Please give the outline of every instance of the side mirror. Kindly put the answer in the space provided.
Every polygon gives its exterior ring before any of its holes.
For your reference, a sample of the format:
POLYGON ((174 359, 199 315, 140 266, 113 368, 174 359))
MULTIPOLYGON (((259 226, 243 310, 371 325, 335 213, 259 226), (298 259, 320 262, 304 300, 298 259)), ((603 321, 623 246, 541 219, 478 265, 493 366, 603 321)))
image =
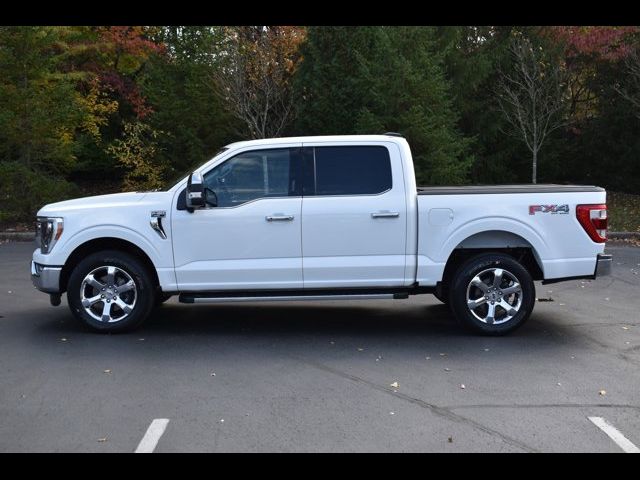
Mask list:
POLYGON ((186 190, 186 206, 188 211, 193 212, 197 208, 205 207, 205 201, 204 186, 201 174, 197 172, 193 172, 189 177, 186 190))

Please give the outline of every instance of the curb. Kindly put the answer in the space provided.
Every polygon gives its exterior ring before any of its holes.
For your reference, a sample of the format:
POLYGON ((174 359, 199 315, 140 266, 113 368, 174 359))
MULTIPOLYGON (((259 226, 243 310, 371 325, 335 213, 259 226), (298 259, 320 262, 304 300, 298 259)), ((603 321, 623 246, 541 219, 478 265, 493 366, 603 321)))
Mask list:
POLYGON ((635 239, 640 240, 640 232, 608 232, 607 237, 609 239, 635 239))
POLYGON ((35 241, 35 232, 8 232, 0 232, 0 240, 21 241, 35 241))

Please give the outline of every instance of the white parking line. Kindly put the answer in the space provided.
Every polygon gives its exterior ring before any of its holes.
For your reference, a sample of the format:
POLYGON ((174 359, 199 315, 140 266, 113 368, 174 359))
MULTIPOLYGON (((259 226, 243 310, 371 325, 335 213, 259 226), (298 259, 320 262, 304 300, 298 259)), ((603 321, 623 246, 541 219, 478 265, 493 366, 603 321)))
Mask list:
POLYGON ((153 453, 170 420, 168 419, 154 419, 151 423, 135 451, 135 453, 153 453))
POLYGON ((621 432, 611 425, 602 417, 589 417, 587 418, 605 433, 620 447, 627 453, 640 453, 640 449, 624 436, 621 432))

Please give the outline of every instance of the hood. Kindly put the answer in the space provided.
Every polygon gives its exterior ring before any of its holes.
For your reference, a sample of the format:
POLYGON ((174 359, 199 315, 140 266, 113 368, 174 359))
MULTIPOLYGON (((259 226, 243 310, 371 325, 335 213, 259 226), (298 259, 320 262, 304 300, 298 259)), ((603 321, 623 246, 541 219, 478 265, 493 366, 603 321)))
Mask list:
POLYGON ((78 211, 84 211, 102 208, 123 207, 134 205, 146 196, 149 192, 128 192, 126 193, 121 193, 80 198, 58 202, 46 205, 38 212, 37 216, 61 216, 67 213, 72 213, 78 211))

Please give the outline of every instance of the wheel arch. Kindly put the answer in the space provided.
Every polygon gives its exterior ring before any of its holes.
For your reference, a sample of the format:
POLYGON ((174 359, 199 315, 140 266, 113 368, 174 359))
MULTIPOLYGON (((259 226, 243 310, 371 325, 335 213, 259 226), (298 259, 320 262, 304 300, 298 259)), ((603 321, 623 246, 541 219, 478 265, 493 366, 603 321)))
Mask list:
POLYGON ((103 250, 117 250, 125 252, 138 258, 144 265, 150 275, 155 287, 158 288, 160 284, 156 268, 152 260, 141 248, 129 241, 120 238, 112 237, 100 237, 85 242, 77 246, 68 257, 61 271, 60 283, 61 291, 66 291, 68 282, 72 272, 76 265, 84 258, 90 254, 103 250))
POLYGON ((447 259, 441 280, 436 287, 441 291, 444 287, 449 285, 453 275, 460 265, 470 258, 479 254, 488 253, 499 253, 509 255, 524 266, 535 280, 542 280, 544 276, 543 264, 537 249, 525 238, 515 233, 503 230, 487 230, 470 235, 458 243, 451 251, 447 259))

